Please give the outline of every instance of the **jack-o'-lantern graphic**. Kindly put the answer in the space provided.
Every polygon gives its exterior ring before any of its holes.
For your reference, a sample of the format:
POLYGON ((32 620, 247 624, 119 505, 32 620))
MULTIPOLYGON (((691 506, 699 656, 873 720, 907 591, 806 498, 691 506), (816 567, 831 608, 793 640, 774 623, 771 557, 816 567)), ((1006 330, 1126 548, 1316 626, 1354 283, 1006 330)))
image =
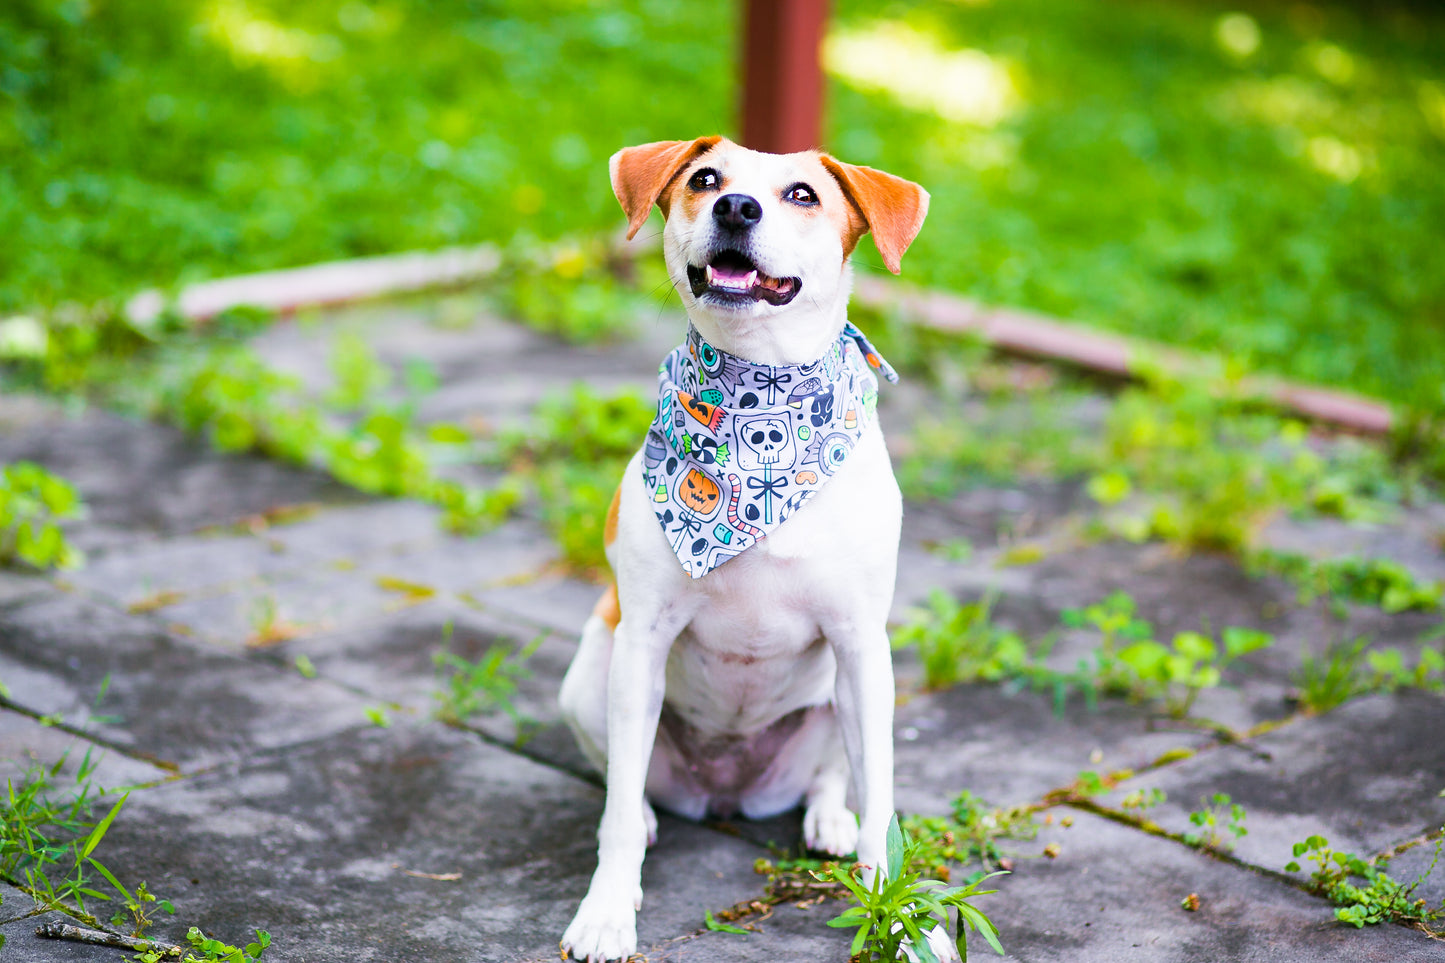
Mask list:
POLYGON ((704 518, 710 517, 718 511, 721 506, 721 493, 719 484, 699 469, 693 468, 685 475, 675 491, 676 500, 685 508, 704 518))

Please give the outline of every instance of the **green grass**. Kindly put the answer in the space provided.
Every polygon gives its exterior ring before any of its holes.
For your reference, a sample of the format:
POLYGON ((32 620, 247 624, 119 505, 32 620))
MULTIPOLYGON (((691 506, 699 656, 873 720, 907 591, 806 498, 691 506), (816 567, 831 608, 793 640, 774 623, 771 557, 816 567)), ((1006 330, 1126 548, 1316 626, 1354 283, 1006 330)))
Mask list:
MULTIPOLYGON (((1445 355, 1445 244, 1445 70, 1437 54, 1445 34, 1440 14, 1265 3, 1028 0, 878 4, 839 0, 833 24, 856 50, 903 50, 906 67, 934 70, 938 52, 972 49, 975 75, 1007 79, 1014 93, 986 123, 943 119, 907 90, 908 69, 890 68, 886 87, 834 75, 827 140, 842 157, 916 178, 934 193, 930 221, 904 263, 909 280, 1245 358, 1255 365, 1439 408, 1445 355), (1220 21, 1240 7, 1254 19, 1220 21)), ((280 0, 14 0, 0 17, 0 313, 123 298, 143 286, 390 251, 481 241, 526 241, 620 226, 604 159, 623 144, 734 128, 736 3, 588 2, 280 0)), ((550 311, 543 293, 526 292, 525 310, 550 311)), ((842 57, 836 70, 854 75, 868 57, 842 57)), ((865 243, 859 262, 878 270, 877 256, 865 243)))

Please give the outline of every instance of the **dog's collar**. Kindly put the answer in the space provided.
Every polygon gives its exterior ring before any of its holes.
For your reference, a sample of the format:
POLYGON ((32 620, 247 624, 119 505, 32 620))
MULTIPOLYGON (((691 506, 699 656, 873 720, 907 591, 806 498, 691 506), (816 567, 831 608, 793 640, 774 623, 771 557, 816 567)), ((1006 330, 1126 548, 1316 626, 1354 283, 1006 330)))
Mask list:
POLYGON ((780 525, 839 470, 875 415, 879 374, 894 383, 898 376, 858 328, 849 322, 821 358, 804 366, 757 364, 715 349, 690 325, 686 342, 671 352, 659 367, 659 405, 644 447, 643 470, 658 521, 686 572, 697 579, 741 552, 780 525))

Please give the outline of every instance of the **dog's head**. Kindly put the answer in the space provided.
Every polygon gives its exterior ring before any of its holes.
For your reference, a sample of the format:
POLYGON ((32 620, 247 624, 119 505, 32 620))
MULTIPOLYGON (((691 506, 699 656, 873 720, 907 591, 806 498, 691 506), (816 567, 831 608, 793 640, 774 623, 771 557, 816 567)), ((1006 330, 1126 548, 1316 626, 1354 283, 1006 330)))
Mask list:
POLYGON ((846 164, 817 151, 782 155, 759 153, 716 136, 687 141, 660 142, 622 149, 610 159, 612 186, 628 218, 630 239, 646 220, 655 202, 665 216, 664 251, 669 273, 692 320, 707 341, 725 350, 761 363, 804 363, 815 359, 843 325, 852 278, 848 259, 860 237, 871 230, 886 267, 898 274, 900 258, 918 232, 927 210, 929 195, 915 183, 869 168, 846 164))

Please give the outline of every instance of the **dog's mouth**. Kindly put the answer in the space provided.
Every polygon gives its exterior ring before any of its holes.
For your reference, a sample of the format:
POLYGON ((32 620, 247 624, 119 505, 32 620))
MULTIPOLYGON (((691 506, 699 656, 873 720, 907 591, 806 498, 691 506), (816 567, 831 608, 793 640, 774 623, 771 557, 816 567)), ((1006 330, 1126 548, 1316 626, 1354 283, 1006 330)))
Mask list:
POLYGON ((716 254, 703 266, 687 265, 687 274, 694 296, 725 304, 740 305, 761 301, 777 306, 788 304, 801 289, 801 280, 795 277, 775 278, 762 273, 751 259, 736 250, 726 250, 716 254))

